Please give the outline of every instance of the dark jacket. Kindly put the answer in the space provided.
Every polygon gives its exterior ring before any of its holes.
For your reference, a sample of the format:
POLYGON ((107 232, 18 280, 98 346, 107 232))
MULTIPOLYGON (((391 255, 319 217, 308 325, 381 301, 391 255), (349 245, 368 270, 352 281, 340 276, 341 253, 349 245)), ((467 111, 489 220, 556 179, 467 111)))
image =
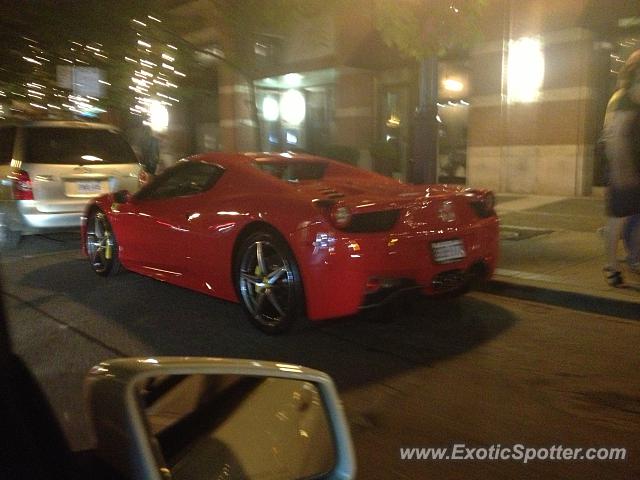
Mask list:
POLYGON ((640 69, 636 69, 633 79, 629 84, 615 92, 608 103, 603 132, 608 176, 607 207, 609 216, 624 217, 640 213, 640 69))

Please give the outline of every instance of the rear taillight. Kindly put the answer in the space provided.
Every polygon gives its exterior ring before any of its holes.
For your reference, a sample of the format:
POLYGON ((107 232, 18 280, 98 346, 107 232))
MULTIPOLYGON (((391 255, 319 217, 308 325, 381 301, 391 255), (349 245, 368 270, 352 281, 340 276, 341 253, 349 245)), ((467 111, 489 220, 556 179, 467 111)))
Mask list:
POLYGON ((32 184, 29 174, 23 170, 14 170, 8 175, 8 179, 12 182, 13 199, 17 200, 33 200, 34 198, 32 184))
POLYGON ((342 203, 327 199, 316 199, 312 203, 322 211, 323 215, 327 218, 334 227, 343 230, 348 228, 351 224, 353 217, 352 209, 342 203))
POLYGON ((494 213, 495 201, 495 197, 493 193, 489 191, 487 191, 482 195, 481 199, 484 209, 493 213, 494 213))
POLYGON ((344 229, 348 227, 351 222, 353 216, 350 208, 342 204, 338 203, 332 206, 329 212, 329 216, 333 225, 340 229, 344 229))
POLYGON ((466 192, 466 196, 470 199, 471 205, 477 215, 482 218, 485 218, 496 215, 495 208, 495 196, 491 191, 485 190, 476 190, 468 189, 466 192))

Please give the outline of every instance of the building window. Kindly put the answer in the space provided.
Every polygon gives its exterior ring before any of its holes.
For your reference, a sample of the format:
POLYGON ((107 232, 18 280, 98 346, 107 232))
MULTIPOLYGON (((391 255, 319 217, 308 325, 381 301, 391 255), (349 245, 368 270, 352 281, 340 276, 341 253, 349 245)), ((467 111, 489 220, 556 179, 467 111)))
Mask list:
POLYGON ((381 122, 378 139, 372 147, 371 152, 374 170, 385 175, 392 176, 394 172, 405 173, 408 142, 409 116, 408 111, 408 87, 404 85, 388 85, 382 92, 380 104, 380 116, 381 122))

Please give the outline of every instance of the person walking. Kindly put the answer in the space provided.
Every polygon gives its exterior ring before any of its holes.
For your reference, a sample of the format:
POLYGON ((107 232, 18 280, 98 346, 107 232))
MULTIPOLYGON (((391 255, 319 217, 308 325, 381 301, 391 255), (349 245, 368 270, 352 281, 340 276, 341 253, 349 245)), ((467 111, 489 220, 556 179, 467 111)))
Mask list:
POLYGON ((635 214, 627 219, 624 227, 623 238, 625 246, 627 250, 627 264, 630 270, 636 274, 640 274, 640 214, 635 214))
POLYGON ((640 50, 636 50, 628 58, 618 77, 618 87, 607 104, 603 132, 604 151, 607 161, 607 170, 608 184, 606 200, 608 218, 606 246, 607 263, 604 269, 605 278, 610 286, 619 286, 624 282, 617 256, 618 245, 627 218, 640 212, 640 50))

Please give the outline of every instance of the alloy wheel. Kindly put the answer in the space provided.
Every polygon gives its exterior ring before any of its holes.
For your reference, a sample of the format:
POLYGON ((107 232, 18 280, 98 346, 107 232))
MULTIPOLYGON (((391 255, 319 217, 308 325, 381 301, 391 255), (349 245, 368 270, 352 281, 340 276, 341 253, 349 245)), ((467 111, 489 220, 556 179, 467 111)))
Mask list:
POLYGON ((91 215, 87 226, 86 245, 90 263, 96 273, 105 275, 108 274, 113 266, 115 250, 115 239, 109 223, 103 212, 98 212, 91 215))
POLYGON ((243 303, 253 320, 260 326, 270 329, 278 329, 291 318, 297 297, 296 274, 292 261, 285 250, 267 238, 259 238, 247 244, 241 258, 239 277, 239 288, 243 303))

